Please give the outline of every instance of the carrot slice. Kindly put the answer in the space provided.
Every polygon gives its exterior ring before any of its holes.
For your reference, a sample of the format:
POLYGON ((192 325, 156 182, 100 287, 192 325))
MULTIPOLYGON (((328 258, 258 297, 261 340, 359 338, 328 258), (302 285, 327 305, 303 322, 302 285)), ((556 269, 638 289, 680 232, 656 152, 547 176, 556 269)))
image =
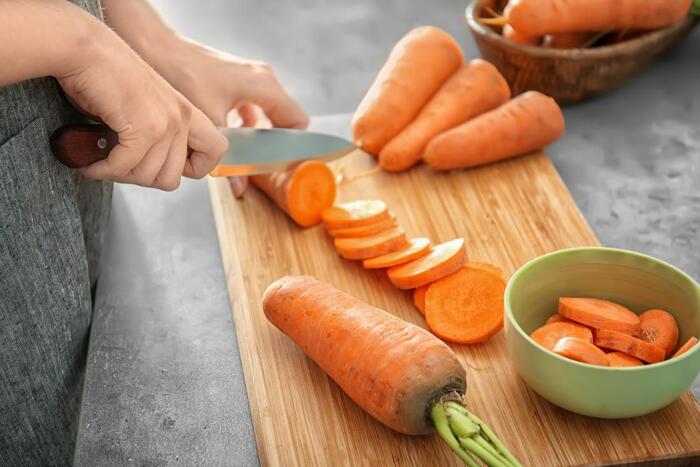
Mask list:
POLYGON ((465 264, 467 256, 463 237, 440 244, 434 247, 430 253, 416 260, 392 267, 387 271, 390 281, 400 289, 412 289, 428 284, 455 272, 465 264))
POLYGON ((425 296, 425 316, 428 327, 434 334, 444 340, 456 343, 469 344, 485 341, 500 330, 503 326, 503 298, 506 282, 502 276, 482 269, 463 267, 453 274, 430 284, 425 296))
POLYGON ((483 262, 476 262, 470 261, 464 266, 467 267, 476 268, 491 272, 505 278, 505 276, 502 269, 492 264, 483 262))
POLYGON ((545 323, 545 324, 549 324, 561 322, 571 323, 575 323, 580 325, 580 323, 576 323, 576 322, 564 317, 563 316, 558 314, 553 314, 555 315, 550 316, 545 323))
POLYGON ((531 338, 546 349, 552 350, 559 340, 564 337, 576 337, 591 343, 593 342, 593 332, 588 328, 579 324, 567 322, 555 322, 557 323, 546 324, 537 329, 531 334, 531 338))
POLYGON ((605 353, 596 346, 585 340, 575 337, 564 337, 557 342, 552 349, 555 353, 568 358, 585 363, 602 366, 609 366, 608 360, 605 353))
POLYGON ((358 260, 371 258, 402 249, 406 246, 407 242, 404 230, 398 226, 391 229, 369 237, 347 238, 335 238, 334 243, 337 251, 346 259, 358 260))
POLYGON ((387 217, 371 224, 363 225, 357 227, 353 227, 338 229, 328 229, 328 232, 331 237, 345 238, 350 237, 361 237, 370 236, 389 229, 396 226, 396 217, 394 213, 389 212, 387 217))
POLYGON ((690 339, 683 344, 673 356, 672 358, 678 357, 679 356, 685 353, 698 343, 698 339, 695 337, 691 337, 690 339))
POLYGON ((640 320, 638 316, 624 306, 605 300, 590 298, 561 297, 559 300, 558 313, 567 318, 585 325, 598 329, 607 329, 627 333, 633 335, 637 335, 640 330, 640 320))
POLYGON ((429 287, 429 284, 417 288, 414 290, 413 299, 414 305, 418 308, 422 315, 425 315, 425 299, 426 293, 429 287))
POLYGON ((643 362, 637 358, 633 356, 623 352, 616 352, 607 353, 606 356, 610 367, 622 367, 639 366, 643 366, 643 362))
POLYGON ((362 226, 374 223, 389 216, 386 204, 382 201, 378 200, 360 200, 340 204, 327 208, 321 213, 323 221, 329 229, 337 229, 362 226))
POLYGON ((597 329, 595 335, 594 344, 599 347, 626 353, 638 358, 649 363, 657 363, 663 361, 665 357, 665 353, 664 349, 629 335, 616 331, 605 329, 597 329))
POLYGON ((666 357, 670 356, 678 343, 679 335, 679 330, 676 322, 673 316, 664 310, 656 309, 646 311, 639 316, 641 325, 640 338, 649 343, 659 346, 665 350, 666 357))
POLYGON ((430 251, 430 239, 423 237, 419 237, 408 240, 407 248, 369 259, 363 261, 364 268, 371 269, 387 268, 393 266, 402 264, 425 256, 430 251))

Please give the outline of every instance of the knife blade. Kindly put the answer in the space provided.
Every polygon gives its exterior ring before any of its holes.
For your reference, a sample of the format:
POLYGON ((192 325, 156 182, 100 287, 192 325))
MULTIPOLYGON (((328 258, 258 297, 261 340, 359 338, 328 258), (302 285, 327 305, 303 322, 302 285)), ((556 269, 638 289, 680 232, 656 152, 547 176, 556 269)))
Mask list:
MULTIPOLYGON (((284 170, 298 161, 310 159, 329 161, 339 158, 357 149, 353 143, 342 137, 320 133, 286 129, 228 128, 218 128, 229 141, 229 147, 217 166, 211 172, 211 176, 241 176, 267 173, 284 170)), ((87 124, 85 125, 69 125, 59 128, 51 137, 50 144, 55 157, 70 168, 80 168, 106 158, 110 152, 118 143, 118 135, 107 126, 100 124, 87 124)))

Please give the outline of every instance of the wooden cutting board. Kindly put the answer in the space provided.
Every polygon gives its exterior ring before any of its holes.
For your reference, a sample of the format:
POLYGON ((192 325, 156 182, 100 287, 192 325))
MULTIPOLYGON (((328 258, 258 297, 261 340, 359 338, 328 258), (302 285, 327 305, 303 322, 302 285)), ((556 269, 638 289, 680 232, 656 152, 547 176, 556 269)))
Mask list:
MULTIPOLYGON (((392 287, 383 273, 366 271, 358 263, 340 259, 322 227, 300 229, 256 189, 249 190, 242 202, 232 196, 227 179, 211 179, 209 184, 260 459, 263 465, 335 466, 384 465, 421 466, 462 464, 436 436, 409 437, 391 431, 365 413, 284 335, 266 321, 261 308, 261 297, 268 284, 286 274, 311 274, 367 302, 424 328, 423 318, 413 306, 410 294, 392 287)), ((435 243, 464 236, 470 259, 498 264, 509 275, 531 258, 557 249, 599 244, 547 156, 541 153, 473 170, 439 174, 424 166, 399 175, 380 173, 341 184, 338 200, 377 198, 386 202, 410 236, 429 236, 435 243)), ((578 416, 550 404, 528 388, 513 369, 502 332, 485 343, 471 346, 451 345, 467 370, 467 405, 487 422, 525 465, 544 466, 615 463, 664 459, 682 465, 693 463, 689 456, 700 455, 700 407, 689 392, 667 408, 645 417, 613 421, 578 416)), ((339 162, 347 173, 359 173, 374 166, 374 158, 357 152, 339 162)))

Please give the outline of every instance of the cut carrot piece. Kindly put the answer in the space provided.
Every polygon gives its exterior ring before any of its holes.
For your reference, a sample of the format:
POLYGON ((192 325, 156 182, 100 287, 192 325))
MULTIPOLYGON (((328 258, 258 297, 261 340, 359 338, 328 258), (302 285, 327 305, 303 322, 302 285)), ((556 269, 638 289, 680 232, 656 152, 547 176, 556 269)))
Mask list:
POLYGON ((685 353, 698 343, 698 339, 697 338, 693 336, 680 347, 673 356, 672 358, 678 357, 679 356, 685 353))
POLYGON ((337 251, 346 259, 357 260, 371 258, 395 251, 405 248, 407 242, 405 233, 401 227, 395 227, 391 229, 372 236, 353 238, 335 238, 334 243, 337 251))
POLYGON ((483 262, 476 262, 470 261, 464 266, 466 267, 479 269, 491 272, 505 278, 505 276, 502 269, 492 264, 483 262))
POLYGON ((553 314, 555 315, 550 316, 545 323, 546 324, 559 323, 557 322, 575 323, 581 325, 581 324, 564 317, 563 316, 558 314, 553 314))
POLYGON ((425 256, 430 251, 430 240, 424 237, 414 238, 409 240, 406 248, 380 256, 369 259, 363 261, 363 266, 368 269, 372 269, 387 268, 393 266, 402 264, 425 256))
POLYGON ((637 358, 633 356, 623 352, 616 352, 607 353, 606 356, 610 367, 622 367, 639 366, 643 366, 643 362, 637 358))
POLYGON ((642 360, 649 363, 657 363, 663 361, 665 357, 665 353, 664 349, 629 335, 616 331, 605 329, 597 329, 595 335, 594 342, 596 346, 629 354, 642 360))
POLYGON ((416 260, 389 268, 387 272, 390 281, 400 289, 413 289, 430 283, 454 273, 464 265, 467 260, 467 256, 463 237, 435 246, 430 253, 416 260))
POLYGON ((430 284, 425 296, 425 314, 426 322, 430 330, 441 339, 455 343, 468 344, 485 341, 500 330, 503 326, 503 297, 506 283, 503 277, 487 270, 465 267, 452 274, 430 284))
POLYGON ((421 314, 425 315, 425 299, 426 293, 429 287, 429 284, 417 288, 414 290, 413 299, 414 305, 420 310, 421 314))
POLYGON ((328 229, 328 232, 331 237, 343 238, 354 237, 361 237, 370 236, 384 231, 396 226, 396 217, 393 213, 389 212, 388 216, 378 221, 371 224, 363 225, 356 227, 352 227, 340 229, 328 229))
POLYGON ((546 324, 535 330, 531 335, 532 339, 548 350, 552 350, 557 342, 564 337, 576 337, 591 343, 593 342, 593 332, 587 327, 579 324, 566 322, 558 322, 556 323, 546 324))
POLYGON ((378 200, 360 200, 340 204, 336 206, 329 207, 322 212, 322 219, 328 229, 338 229, 363 226, 377 222, 389 216, 386 204, 382 201, 378 200))
POLYGON ((667 358, 672 354, 678 343, 679 335, 679 330, 676 322, 673 316, 664 310, 652 309, 645 312, 639 315, 641 325, 640 338, 645 341, 660 347, 664 349, 667 358))
POLYGON ((249 181, 261 190, 294 220, 300 226, 307 227, 316 225, 321 222, 321 212, 333 205, 336 194, 336 186, 335 177, 331 169, 323 162, 313 160, 302 162, 286 171, 271 174, 251 176, 249 181))
POLYGON ((605 300, 590 298, 561 297, 559 300, 558 313, 567 318, 585 325, 598 329, 607 329, 627 333, 631 335, 638 335, 640 328, 640 320, 638 316, 624 306, 605 300))
POLYGON ((540 45, 542 38, 541 36, 531 36, 523 34, 517 31, 509 25, 507 23, 502 30, 502 36, 510 41, 518 44, 527 45, 540 45))
POLYGON ((560 355, 577 361, 594 365, 605 366, 609 366, 608 360, 605 353, 596 346, 585 340, 575 337, 564 337, 555 344, 552 351, 560 355))
POLYGON ((542 44, 543 47, 572 49, 575 48, 581 48, 588 44, 596 35, 596 33, 585 31, 581 32, 577 32, 563 33, 545 36, 542 44))

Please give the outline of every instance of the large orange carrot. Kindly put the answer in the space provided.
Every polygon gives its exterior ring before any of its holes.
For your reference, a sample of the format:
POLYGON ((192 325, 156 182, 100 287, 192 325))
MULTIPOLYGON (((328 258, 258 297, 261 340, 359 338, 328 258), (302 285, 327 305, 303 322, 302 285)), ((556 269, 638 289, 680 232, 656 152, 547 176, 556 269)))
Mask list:
POLYGON ((407 169, 420 161, 424 150, 429 141, 438 134, 456 126, 478 115, 497 107, 510 99, 510 90, 508 84, 498 70, 490 63, 481 59, 474 59, 460 68, 435 94, 420 112, 416 118, 395 137, 385 145, 379 154, 379 163, 382 168, 392 171, 399 171, 407 169))
POLYGON ((622 367, 639 366, 643 366, 643 362, 637 358, 631 355, 621 352, 616 351, 605 354, 610 367, 622 367))
POLYGON ((507 39, 514 43, 525 45, 539 45, 542 40, 542 36, 530 36, 516 31, 513 27, 508 24, 503 25, 502 36, 507 39))
POLYGON ((693 336, 680 347, 675 353, 672 358, 675 358, 685 353, 698 343, 698 338, 693 336))
POLYGON ((588 43, 595 35, 595 33, 584 31, 580 32, 575 32, 555 34, 545 36, 542 43, 543 47, 558 48, 565 48, 569 49, 574 48, 581 48, 588 43))
POLYGON ((389 229, 396 225, 396 216, 389 211, 388 216, 376 222, 370 224, 354 227, 335 229, 328 229, 328 232, 331 237, 338 237, 342 238, 347 237, 363 237, 373 235, 389 229))
POLYGON ((641 328, 640 334, 640 338, 645 341, 658 346, 664 349, 666 357, 670 357, 678 342, 679 336, 679 330, 676 322, 673 316, 664 310, 654 309, 646 311, 639 315, 641 328))
POLYGON ((521 33, 533 36, 581 31, 593 31, 643 29, 657 29, 671 24, 683 18, 688 14, 691 0, 519 0, 512 0, 504 10, 504 14, 509 24, 521 33))
POLYGON ((430 247, 430 240, 425 237, 417 237, 409 240, 405 248, 394 252, 364 260, 363 267, 370 269, 375 269, 386 268, 408 262, 419 258, 428 254, 430 247))
POLYGON ((585 363, 603 366, 610 366, 605 353, 597 347, 586 340, 575 337, 562 337, 554 346, 552 350, 556 353, 565 357, 585 363))
POLYGON ((437 136, 428 144, 423 157, 428 164, 438 169, 451 169, 477 166, 528 153, 544 147, 559 138, 564 133, 564 120, 560 108, 553 99, 535 91, 529 91, 495 109, 474 118, 437 136))
POLYGON ((419 287, 430 283, 454 273, 466 263, 467 256, 463 237, 440 244, 434 247, 429 254, 413 261, 392 267, 387 272, 390 281, 396 286, 402 289, 410 289, 419 287))
POLYGON ((344 258, 354 260, 360 260, 372 258, 403 249, 408 245, 404 230, 397 226, 390 229, 368 237, 358 237, 336 238, 334 242, 336 249, 344 258))
POLYGON ((568 322, 557 322, 546 324, 535 330, 531 335, 532 339, 545 348, 552 350, 557 342, 564 337, 576 337, 591 343, 593 342, 593 332, 587 327, 579 324, 568 322))
POLYGON ((250 178, 251 183, 260 189, 294 220, 300 226, 307 227, 319 224, 321 220, 321 212, 332 205, 335 199, 336 191, 336 183, 334 174, 325 163, 318 161, 305 161, 286 171, 265 175, 257 175, 250 178))
POLYGON ((657 363, 663 361, 665 357, 665 352, 663 348, 657 346, 623 333, 606 329, 598 329, 595 333, 594 343, 596 346, 629 354, 642 360, 649 363, 657 363))
POLYGON ((621 305, 610 301, 592 298, 564 297, 559 297, 558 313, 567 318, 585 325, 598 329, 607 329, 627 333, 631 335, 638 335, 640 330, 640 320, 638 316, 628 309, 621 305))
POLYGON ((379 200, 358 200, 337 205, 328 208, 322 211, 321 215, 324 223, 328 229, 339 229, 357 227, 372 224, 390 216, 385 203, 379 200))
POLYGON ((425 26, 413 29, 397 43, 355 113, 352 124, 354 140, 362 149, 371 154, 377 155, 386 143, 411 122, 425 104, 447 79, 458 69, 462 62, 462 52, 457 42, 447 33, 435 27, 425 26))

